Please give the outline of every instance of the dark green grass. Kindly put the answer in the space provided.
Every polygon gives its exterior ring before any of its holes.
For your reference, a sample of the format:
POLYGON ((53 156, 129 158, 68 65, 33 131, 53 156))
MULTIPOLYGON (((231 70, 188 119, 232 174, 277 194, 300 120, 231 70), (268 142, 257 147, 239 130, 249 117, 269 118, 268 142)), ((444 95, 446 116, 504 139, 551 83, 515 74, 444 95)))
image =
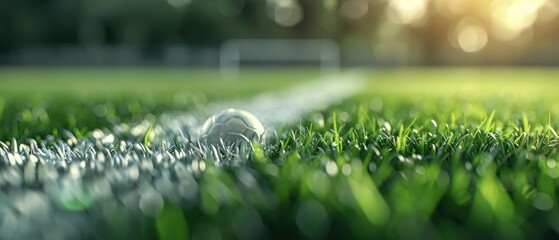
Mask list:
MULTIPOLYGON (((358 99, 314 115, 298 129, 290 131, 278 139, 279 153, 270 158, 282 162, 284 168, 303 168, 303 176, 296 177, 289 174, 293 169, 285 171, 287 176, 296 179, 291 189, 300 193, 299 198, 322 198, 321 203, 350 226, 371 226, 365 229, 356 227, 352 232, 363 238, 371 235, 413 238, 418 236, 454 238, 491 237, 522 238, 537 237, 546 238, 557 233, 556 186, 559 170, 556 166, 559 142, 556 131, 558 123, 550 118, 550 112, 535 110, 532 119, 523 113, 533 110, 527 105, 508 103, 493 104, 452 98, 450 110, 446 110, 438 104, 449 99, 431 98, 419 105, 412 100, 397 100, 385 98, 382 109, 371 109, 370 101, 358 99), (335 163, 339 170, 336 176, 330 176, 327 181, 322 172, 329 163, 335 163), (463 107, 476 109, 483 112, 478 115, 463 111, 463 107), (349 193, 339 194, 339 185, 349 193), (342 118, 347 112, 352 118, 342 118)), ((339 225, 331 225, 332 229, 338 229, 339 225)))
MULTIPOLYGON (((185 204, 167 201, 164 211, 155 218, 136 218, 132 216, 118 216, 122 222, 135 221, 141 230, 122 227, 118 219, 107 219, 110 231, 100 232, 99 238, 137 237, 171 239, 187 236, 206 238, 217 235, 224 239, 234 238, 303 238, 318 239, 322 238, 365 239, 380 238, 427 239, 438 238, 459 239, 488 238, 524 239, 557 237, 559 231, 559 201, 557 195, 559 172, 559 136, 559 98, 554 91, 559 88, 558 71, 546 69, 413 69, 375 71, 370 74, 370 82, 361 94, 338 105, 303 116, 300 123, 282 126, 267 146, 255 145, 254 154, 246 165, 228 168, 213 167, 209 162, 204 172, 197 176, 197 202, 185 204)), ((168 109, 186 109, 175 102, 156 99, 152 103, 161 109, 152 114, 149 105, 141 104, 135 114, 112 113, 125 121, 146 116, 168 109)), ((116 107, 140 100, 144 94, 105 100, 116 107)), ((86 116, 96 103, 86 105, 71 115, 86 116)), ((9 130, 24 131, 22 125, 8 125, 9 130)), ((202 106, 216 97, 211 95, 197 106, 202 106)), ((264 90, 257 85, 247 94, 264 90)), ((96 129, 95 122, 86 122, 85 126, 96 129)))

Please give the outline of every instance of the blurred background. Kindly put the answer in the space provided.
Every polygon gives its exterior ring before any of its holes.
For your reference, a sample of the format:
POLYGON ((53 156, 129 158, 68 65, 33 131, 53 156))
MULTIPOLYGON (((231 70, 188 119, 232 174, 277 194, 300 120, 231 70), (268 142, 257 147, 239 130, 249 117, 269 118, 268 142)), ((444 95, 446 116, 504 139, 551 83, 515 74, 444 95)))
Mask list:
MULTIPOLYGON (((223 64, 223 44, 232 39, 327 39, 334 58, 343 66, 483 65, 559 65, 559 0, 553 0, 95 0, 20 0, 0 2, 0 65, 40 65, 130 66, 149 65, 200 67, 213 67, 223 64)), ((309 64, 321 61, 320 56, 302 61, 309 64)), ((311 45, 325 42, 304 42, 311 45)), ((262 44, 261 48, 271 48, 266 44, 262 44)), ((248 60, 242 64, 252 64, 248 60)))

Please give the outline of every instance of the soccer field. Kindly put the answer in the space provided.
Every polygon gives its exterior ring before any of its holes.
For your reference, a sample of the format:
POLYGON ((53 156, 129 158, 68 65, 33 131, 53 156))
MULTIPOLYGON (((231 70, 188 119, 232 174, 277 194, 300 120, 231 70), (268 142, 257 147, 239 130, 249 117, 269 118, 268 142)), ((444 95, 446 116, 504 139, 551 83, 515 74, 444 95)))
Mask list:
POLYGON ((365 80, 361 91, 339 103, 303 114, 298 120, 274 127, 272 136, 266 144, 254 144, 241 165, 215 165, 215 156, 195 155, 189 139, 152 133, 150 129, 138 135, 123 131, 108 139, 104 137, 120 125, 133 126, 145 120, 155 125, 163 114, 201 112, 213 103, 244 99, 270 92, 276 92, 324 77, 318 71, 306 69, 245 69, 237 80, 225 80, 214 70, 140 69, 47 69, 0 68, 0 204, 0 239, 44 236, 97 239, 239 239, 338 238, 349 239, 400 238, 404 239, 427 238, 467 239, 476 238, 550 238, 559 234, 558 184, 559 138, 559 70, 542 68, 429 68, 357 70, 365 80), (163 145, 157 138, 177 139, 163 145), (50 218, 59 219, 59 223, 51 223, 50 218), (21 204, 30 205, 24 212, 21 204))

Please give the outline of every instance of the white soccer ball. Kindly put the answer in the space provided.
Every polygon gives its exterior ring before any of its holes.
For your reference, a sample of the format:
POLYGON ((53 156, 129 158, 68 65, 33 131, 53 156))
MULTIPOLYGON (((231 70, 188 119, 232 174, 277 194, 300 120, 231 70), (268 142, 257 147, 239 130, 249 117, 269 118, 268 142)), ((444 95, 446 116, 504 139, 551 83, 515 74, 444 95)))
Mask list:
POLYGON ((201 133, 201 138, 202 142, 216 146, 222 146, 222 142, 227 147, 243 142, 250 142, 252 141, 261 142, 265 131, 265 129, 260 121, 252 114, 243 110, 233 109, 228 109, 215 114, 208 119, 207 119, 202 128, 201 133))

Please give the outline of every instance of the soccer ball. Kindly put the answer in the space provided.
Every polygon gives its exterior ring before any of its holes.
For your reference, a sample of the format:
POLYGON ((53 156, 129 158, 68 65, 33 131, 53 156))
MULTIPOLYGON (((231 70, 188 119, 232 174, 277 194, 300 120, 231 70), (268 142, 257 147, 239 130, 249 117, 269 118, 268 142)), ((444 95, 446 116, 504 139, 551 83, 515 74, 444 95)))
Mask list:
POLYGON ((252 141, 261 142, 265 130, 262 124, 255 116, 248 112, 236 109, 228 109, 215 114, 208 119, 207 119, 202 128, 201 133, 201 138, 202 142, 216 146, 222 146, 222 142, 227 147, 235 145, 244 142, 250 142, 252 141))

